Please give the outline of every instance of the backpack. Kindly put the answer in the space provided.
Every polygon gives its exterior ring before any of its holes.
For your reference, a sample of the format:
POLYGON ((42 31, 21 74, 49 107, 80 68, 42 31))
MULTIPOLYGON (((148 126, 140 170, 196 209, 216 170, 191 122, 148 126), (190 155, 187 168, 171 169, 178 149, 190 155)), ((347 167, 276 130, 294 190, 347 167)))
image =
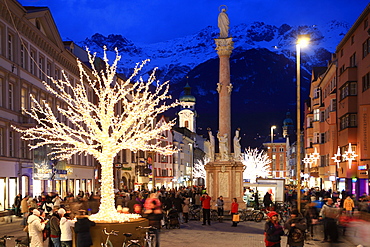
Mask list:
POLYGON ((304 233, 301 229, 294 227, 290 230, 289 235, 289 237, 292 241, 296 243, 304 241, 305 235, 304 237, 304 233))

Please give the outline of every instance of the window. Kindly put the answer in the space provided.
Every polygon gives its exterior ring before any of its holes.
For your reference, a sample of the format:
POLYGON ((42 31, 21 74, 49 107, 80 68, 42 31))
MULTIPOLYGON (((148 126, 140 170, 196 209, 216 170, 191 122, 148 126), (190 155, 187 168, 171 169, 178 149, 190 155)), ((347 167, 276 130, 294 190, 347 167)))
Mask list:
POLYGON ((51 81, 50 76, 51 78, 51 64, 48 60, 46 67, 46 73, 48 77, 47 80, 48 83, 52 82, 51 81))
POLYGON ((12 34, 8 34, 8 59, 12 61, 14 60, 14 39, 12 34))
POLYGON ((363 57, 364 59, 370 52, 370 38, 369 38, 363 43, 362 47, 363 57))
POLYGON ((320 143, 320 133, 316 132, 314 134, 314 142, 315 144, 320 143))
POLYGON ((57 80, 61 79, 60 74, 60 69, 58 68, 55 69, 54 79, 57 80))
POLYGON ((5 138, 4 137, 4 128, 2 127, 0 127, 0 156, 4 156, 4 145, 5 147, 4 142, 5 138))
POLYGON ((36 56, 36 52, 32 50, 30 52, 30 73, 35 75, 35 70, 36 56))
POLYGON ((8 86, 8 107, 10 110, 14 110, 14 85, 13 83, 9 83, 8 86))
POLYGON ((330 111, 336 111, 337 107, 336 103, 336 99, 331 99, 330 107, 330 111))
POLYGON ((9 155, 10 157, 14 157, 14 131, 9 131, 9 155))
POLYGON ((275 171, 276 169, 276 160, 272 160, 272 170, 275 171))
POLYGON ((355 39, 354 34, 351 38, 351 45, 353 45, 355 41, 355 39))
POLYGON ((45 74, 44 76, 45 67, 44 62, 45 64, 45 58, 41 56, 39 58, 39 69, 38 67, 39 73, 39 79, 44 80, 45 80, 45 74))
POLYGON ((325 143, 326 142, 325 139, 325 133, 321 133, 320 143, 325 143))
POLYGON ((340 90, 340 94, 341 100, 348 96, 353 96, 357 95, 357 83, 355 82, 347 82, 340 90))
POLYGON ((314 91, 314 99, 316 99, 320 97, 320 88, 315 88, 314 91))
POLYGON ((350 67, 355 67, 357 65, 356 60, 356 53, 354 53, 350 58, 350 67))
POLYGON ((279 151, 281 152, 284 152, 284 148, 282 147, 281 146, 279 151))
POLYGON ((26 63, 27 59, 27 55, 26 48, 22 43, 20 51, 20 64, 23 69, 27 69, 27 64, 26 66, 27 62, 26 63))
POLYGON ((370 88, 370 72, 368 73, 363 77, 362 78, 362 90, 365 91, 370 88))
POLYGON ((164 177, 168 176, 168 170, 166 169, 161 169, 162 173, 163 178, 164 177))
POLYGON ((368 19, 365 19, 364 22, 364 31, 368 26, 368 19))
POLYGON ((342 130, 349 127, 356 127, 357 125, 357 114, 355 113, 350 113, 352 114, 347 114, 340 118, 340 126, 341 130, 342 130))
POLYGON ((283 171, 284 169, 284 164, 282 163, 280 163, 280 171, 283 171))
POLYGON ((3 88, 3 78, 0 77, 0 107, 4 106, 3 105, 3 91, 4 93, 3 88))
POLYGON ((276 152, 276 147, 273 147, 272 150, 272 152, 276 152))
POLYGON ((313 113, 314 113, 313 117, 314 117, 313 121, 319 121, 320 119, 319 120, 320 116, 320 110, 318 109, 314 109, 313 113))
POLYGON ((325 111, 321 111, 320 114, 320 121, 323 122, 324 122, 325 118, 325 111))
POLYGON ((22 86, 21 93, 21 109, 23 114, 24 112, 22 111, 25 111, 22 109, 28 109, 27 99, 28 99, 27 89, 23 87, 22 86))

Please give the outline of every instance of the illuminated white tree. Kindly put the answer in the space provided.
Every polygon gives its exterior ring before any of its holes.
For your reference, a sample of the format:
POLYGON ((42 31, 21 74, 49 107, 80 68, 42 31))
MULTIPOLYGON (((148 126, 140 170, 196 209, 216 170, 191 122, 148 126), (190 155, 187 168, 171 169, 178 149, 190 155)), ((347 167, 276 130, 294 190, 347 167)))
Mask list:
POLYGON ((243 173, 243 179, 250 179, 251 184, 256 182, 256 178, 259 177, 265 178, 270 175, 271 171, 269 164, 271 163, 271 159, 268 156, 264 151, 259 151, 256 147, 256 149, 247 148, 245 151, 242 155, 243 156, 242 161, 245 167, 245 169, 243 173))
POLYGON ((206 184, 206 174, 205 165, 210 162, 210 159, 207 157, 205 157, 201 160, 197 160, 194 164, 192 169, 193 179, 197 179, 200 178, 204 179, 204 183, 206 184))
POLYGON ((155 81, 155 69, 145 83, 141 77, 137 82, 133 80, 148 60, 136 65, 133 73, 128 80, 118 80, 116 74, 117 62, 121 59, 117 52, 113 65, 109 65, 107 56, 104 51, 105 69, 99 71, 95 66, 96 55, 88 52, 89 61, 92 67, 91 72, 84 69, 84 65, 77 59, 77 63, 80 73, 80 81, 73 85, 64 72, 61 80, 51 79, 53 86, 43 82, 47 90, 64 102, 65 107, 57 107, 57 111, 69 121, 62 122, 46 101, 39 102, 31 95, 33 106, 30 110, 23 109, 26 113, 36 120, 36 126, 28 129, 13 128, 22 134, 22 140, 38 140, 30 145, 32 150, 47 145, 53 148, 49 156, 60 159, 69 159, 76 154, 92 155, 101 165, 101 202, 98 214, 89 217, 95 221, 112 222, 121 222, 129 220, 125 215, 116 213, 114 198, 113 169, 113 161, 118 152, 125 148, 134 151, 142 150, 158 152, 164 154, 172 154, 174 151, 171 145, 161 147, 161 143, 152 144, 151 140, 160 138, 160 134, 171 129, 175 121, 170 121, 159 126, 153 126, 152 121, 160 114, 172 107, 177 106, 177 102, 166 104, 166 100, 171 98, 168 94, 168 82, 161 84, 155 81), (156 82, 156 87, 150 88, 154 82, 156 82), (92 90, 92 95, 89 95, 88 90, 92 90))

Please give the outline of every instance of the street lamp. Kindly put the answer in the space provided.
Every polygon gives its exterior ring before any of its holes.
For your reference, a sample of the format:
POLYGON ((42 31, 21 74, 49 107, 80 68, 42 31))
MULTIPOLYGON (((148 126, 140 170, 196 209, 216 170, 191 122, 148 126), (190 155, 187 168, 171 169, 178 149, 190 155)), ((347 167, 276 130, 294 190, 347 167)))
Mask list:
POLYGON ((297 58, 296 62, 297 70, 297 155, 296 159, 297 165, 297 172, 296 176, 298 181, 297 186, 297 201, 298 211, 300 211, 301 205, 301 191, 300 193, 301 187, 300 175, 301 169, 301 159, 300 155, 301 149, 300 134, 301 130, 300 125, 301 120, 300 117, 300 78, 300 53, 301 47, 304 47, 308 45, 310 39, 310 35, 298 35, 298 37, 296 45, 296 54, 297 58))
POLYGON ((276 127, 275 125, 273 126, 271 126, 271 143, 273 143, 273 130, 277 128, 276 127))

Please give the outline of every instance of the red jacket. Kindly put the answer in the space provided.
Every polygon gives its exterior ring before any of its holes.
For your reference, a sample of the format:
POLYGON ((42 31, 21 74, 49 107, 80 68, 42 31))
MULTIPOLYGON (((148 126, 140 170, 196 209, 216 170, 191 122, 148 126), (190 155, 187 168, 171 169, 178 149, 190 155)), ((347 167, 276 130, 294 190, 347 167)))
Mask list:
POLYGON ((238 203, 234 202, 231 204, 231 213, 238 213, 238 203))
POLYGON ((202 208, 205 209, 210 209, 210 205, 211 197, 207 195, 204 197, 202 196, 200 199, 202 203, 202 208))

